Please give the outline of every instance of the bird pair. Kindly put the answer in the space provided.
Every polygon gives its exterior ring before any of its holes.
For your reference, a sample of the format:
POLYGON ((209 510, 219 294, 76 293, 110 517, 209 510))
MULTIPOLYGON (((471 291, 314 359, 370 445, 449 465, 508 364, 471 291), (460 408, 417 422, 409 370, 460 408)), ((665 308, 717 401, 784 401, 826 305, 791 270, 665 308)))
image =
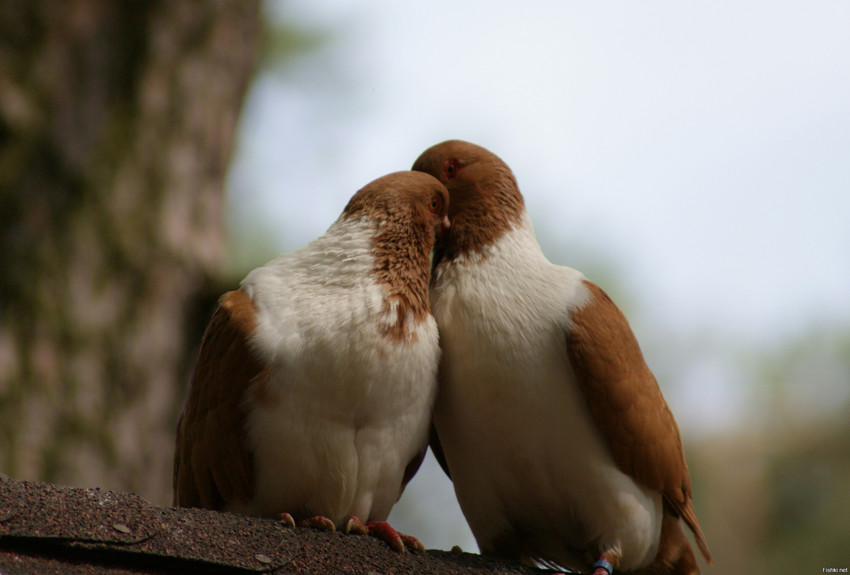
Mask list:
POLYGON ((479 146, 450 140, 424 151, 410 171, 389 174, 358 191, 326 233, 308 245, 249 273, 238 290, 225 294, 207 329, 178 428, 174 475, 175 504, 273 517, 378 535, 398 549, 420 546, 415 539, 397 533, 384 521, 423 459, 428 443, 453 483, 460 506, 483 553, 540 565, 581 570, 687 574, 700 572, 679 520, 689 526, 705 559, 711 558, 691 502, 691 486, 678 428, 624 316, 604 292, 577 271, 548 262, 537 243, 514 176, 503 160, 479 146))

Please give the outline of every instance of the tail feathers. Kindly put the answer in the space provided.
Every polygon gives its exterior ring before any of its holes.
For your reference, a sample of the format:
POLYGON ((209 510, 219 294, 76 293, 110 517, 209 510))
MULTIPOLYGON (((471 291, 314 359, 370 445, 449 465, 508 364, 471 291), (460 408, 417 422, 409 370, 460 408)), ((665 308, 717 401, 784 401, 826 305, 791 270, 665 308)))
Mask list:
POLYGON ((692 532, 693 532, 695 540, 700 551, 708 564, 712 564, 712 558, 705 538, 700 527, 694 510, 691 504, 689 502, 681 511, 681 516, 692 532))

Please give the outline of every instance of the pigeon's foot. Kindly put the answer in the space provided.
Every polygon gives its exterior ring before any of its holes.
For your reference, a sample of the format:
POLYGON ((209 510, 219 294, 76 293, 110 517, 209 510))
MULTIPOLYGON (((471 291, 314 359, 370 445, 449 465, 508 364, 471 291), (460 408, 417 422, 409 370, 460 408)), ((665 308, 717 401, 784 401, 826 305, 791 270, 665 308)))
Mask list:
MULTIPOLYGON (((425 547, 416 537, 398 532, 385 521, 371 521, 364 524, 357 516, 350 516, 345 522, 341 530, 346 534, 367 535, 383 540, 395 551, 402 553, 407 549, 414 551, 425 552, 425 547)), ((278 520, 290 527, 311 528, 326 531, 335 531, 335 525, 331 519, 319 515, 296 522, 291 514, 284 512, 278 515, 278 520)))
POLYGON ((330 519, 320 515, 318 515, 298 522, 297 527, 306 527, 324 531, 336 531, 334 522, 330 519))
POLYGON ((607 553, 601 556, 593 565, 593 569, 592 575, 612 575, 613 571, 613 567, 612 562, 617 563, 617 558, 613 557, 609 557, 607 553))
POLYGON ((367 535, 369 532, 368 528, 365 526, 357 516, 352 516, 347 519, 343 530, 345 533, 359 535, 367 535))
POLYGON ((424 552, 426 547, 415 537, 398 532, 386 522, 382 521, 370 521, 365 524, 369 535, 383 540, 394 550, 401 553, 405 552, 405 548, 415 551, 424 552))
POLYGON ((289 527, 310 528, 326 531, 336 531, 335 526, 332 520, 326 517, 318 515, 301 521, 296 522, 291 514, 286 512, 283 512, 278 515, 277 519, 289 527))
POLYGON ((278 515, 277 519, 283 523, 288 527, 292 528, 296 527, 296 523, 292 515, 286 512, 283 512, 278 515))

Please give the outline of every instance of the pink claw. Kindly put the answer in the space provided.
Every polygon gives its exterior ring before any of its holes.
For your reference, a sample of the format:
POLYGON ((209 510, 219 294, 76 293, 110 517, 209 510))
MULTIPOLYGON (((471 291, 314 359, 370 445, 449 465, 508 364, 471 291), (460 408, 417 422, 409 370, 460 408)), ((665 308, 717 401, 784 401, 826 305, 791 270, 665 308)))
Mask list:
POLYGON ((424 552, 426 547, 416 538, 412 536, 400 533, 393 528, 386 521, 372 521, 366 523, 369 535, 383 540, 394 550, 398 552, 403 553, 406 547, 412 550, 424 552))
POLYGON ((346 533, 360 535, 366 535, 369 533, 369 529, 365 526, 357 516, 352 516, 348 518, 345 524, 344 532, 346 533))
POLYGON ((307 527, 325 531, 336 531, 335 526, 332 520, 323 516, 319 515, 303 520, 297 523, 297 527, 307 527))

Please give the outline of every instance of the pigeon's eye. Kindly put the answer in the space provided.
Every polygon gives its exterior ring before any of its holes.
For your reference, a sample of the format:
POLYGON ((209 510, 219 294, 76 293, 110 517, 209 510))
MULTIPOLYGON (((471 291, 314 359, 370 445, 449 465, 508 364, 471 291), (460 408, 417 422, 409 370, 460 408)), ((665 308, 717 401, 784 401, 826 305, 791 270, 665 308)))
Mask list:
POLYGON ((456 176, 460 166, 457 160, 453 159, 450 159, 445 161, 444 167, 444 171, 446 179, 451 179, 456 176))
POLYGON ((430 210, 432 214, 438 215, 442 213, 444 204, 442 196, 438 194, 434 194, 430 201, 430 210))

